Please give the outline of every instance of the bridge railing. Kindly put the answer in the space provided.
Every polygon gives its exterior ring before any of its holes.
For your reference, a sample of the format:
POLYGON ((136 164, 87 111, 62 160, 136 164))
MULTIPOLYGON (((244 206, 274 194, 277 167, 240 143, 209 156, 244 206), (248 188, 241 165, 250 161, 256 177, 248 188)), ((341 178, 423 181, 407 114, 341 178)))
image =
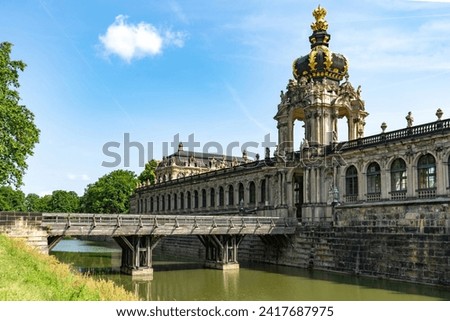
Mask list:
POLYGON ((17 222, 22 222, 30 226, 37 226, 41 225, 42 217, 41 213, 31 212, 24 212, 6 211, 2 211, 0 214, 0 228, 19 224, 17 222))
POLYGON ((42 213, 42 222, 44 226, 49 224, 83 225, 83 226, 90 225, 121 226, 150 226, 157 227, 161 225, 184 226, 188 225, 225 227, 251 225, 265 225, 269 224, 273 226, 293 226, 297 224, 297 221, 286 218, 274 217, 231 216, 212 216, 204 215, 200 216, 174 215, 156 215, 116 214, 97 214, 75 213, 71 214, 63 213, 42 213))

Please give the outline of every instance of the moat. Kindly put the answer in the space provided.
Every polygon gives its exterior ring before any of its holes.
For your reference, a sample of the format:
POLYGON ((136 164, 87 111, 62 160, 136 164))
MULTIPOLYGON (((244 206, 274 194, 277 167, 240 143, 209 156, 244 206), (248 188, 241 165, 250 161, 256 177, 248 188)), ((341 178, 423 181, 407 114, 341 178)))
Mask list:
POLYGON ((191 300, 210 301, 263 301, 326 301, 347 300, 351 301, 370 300, 409 300, 413 301, 432 300, 450 300, 450 290, 442 288, 414 284, 410 283, 321 272, 317 271, 312 272, 304 269, 265 264, 257 264, 241 262, 241 269, 233 271, 224 271, 204 269, 202 262, 188 261, 180 261, 179 259, 155 257, 153 281, 133 281, 129 275, 120 274, 120 249, 113 242, 105 242, 71 239, 61 241, 54 249, 51 254, 63 262, 72 264, 75 269, 96 277, 111 280, 128 290, 137 294, 144 300, 181 301, 191 300))

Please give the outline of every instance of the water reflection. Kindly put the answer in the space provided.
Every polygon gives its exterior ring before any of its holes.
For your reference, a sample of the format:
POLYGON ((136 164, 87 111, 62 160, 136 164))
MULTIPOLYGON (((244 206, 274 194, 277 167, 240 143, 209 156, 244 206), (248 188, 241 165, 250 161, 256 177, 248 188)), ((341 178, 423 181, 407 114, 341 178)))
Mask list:
POLYGON ((283 266, 241 263, 241 269, 225 271, 203 269, 203 262, 180 262, 176 259, 154 257, 154 276, 152 281, 138 281, 119 273, 121 255, 120 250, 110 243, 90 242, 75 240, 63 240, 52 253, 60 260, 71 264, 81 272, 86 272, 93 276, 112 280, 126 289, 137 294, 142 300, 162 300, 166 301, 181 300, 199 300, 203 301, 216 300, 242 300, 257 301, 262 300, 275 301, 279 300, 288 301, 306 300, 311 301, 328 300, 326 301, 345 300, 450 300, 450 291, 446 289, 417 285, 408 283, 366 278, 307 270, 283 266))

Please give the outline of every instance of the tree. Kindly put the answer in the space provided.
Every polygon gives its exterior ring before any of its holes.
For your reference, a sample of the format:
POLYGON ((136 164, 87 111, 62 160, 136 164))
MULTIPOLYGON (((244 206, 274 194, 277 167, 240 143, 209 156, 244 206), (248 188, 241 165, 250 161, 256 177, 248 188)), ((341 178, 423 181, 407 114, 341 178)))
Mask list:
POLYGON ((129 213, 129 200, 136 187, 137 179, 134 172, 125 170, 116 170, 99 178, 97 182, 88 185, 82 198, 82 211, 90 213, 129 213))
POLYGON ((158 164, 158 162, 156 160, 152 159, 152 160, 146 163, 145 168, 138 177, 138 179, 141 183, 146 184, 148 180, 151 184, 154 184, 156 175, 155 174, 155 170, 158 164))
POLYGON ((74 213, 79 212, 80 208, 80 201, 78 195, 73 191, 56 190, 52 192, 51 203, 51 212, 70 213, 74 213))
POLYGON ((26 211, 31 212, 39 212, 42 210, 38 209, 40 201, 40 196, 34 193, 29 193, 25 198, 25 207, 26 211))
POLYGON ((26 211, 25 202, 25 196, 23 192, 19 190, 15 190, 9 186, 0 186, 0 211, 26 211))
POLYGON ((40 198, 38 204, 37 202, 37 206, 36 210, 39 212, 52 212, 52 195, 45 195, 40 198))
POLYGON ((19 80, 19 71, 23 71, 27 65, 24 62, 11 60, 10 57, 12 43, 4 42, 0 44, 0 185, 11 185, 17 187, 23 184, 23 176, 27 166, 26 161, 29 156, 33 155, 33 149, 35 145, 39 140, 39 131, 34 123, 34 114, 24 106, 19 104, 20 98, 18 91, 16 89, 20 87, 19 80))

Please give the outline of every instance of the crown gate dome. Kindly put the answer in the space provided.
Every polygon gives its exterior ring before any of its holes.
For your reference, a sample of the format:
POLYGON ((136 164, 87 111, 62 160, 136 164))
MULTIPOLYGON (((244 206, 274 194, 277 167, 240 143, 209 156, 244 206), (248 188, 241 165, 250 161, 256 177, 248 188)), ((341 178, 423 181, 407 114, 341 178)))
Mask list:
POLYGON ((303 76, 308 79, 321 80, 325 78, 339 82, 346 76, 348 69, 348 64, 347 60, 343 55, 331 52, 328 47, 331 36, 327 32, 328 24, 325 18, 327 11, 319 5, 313 12, 315 20, 311 25, 313 33, 309 38, 311 45, 311 51, 309 54, 299 58, 293 62, 293 74, 296 80, 300 80, 303 76))

